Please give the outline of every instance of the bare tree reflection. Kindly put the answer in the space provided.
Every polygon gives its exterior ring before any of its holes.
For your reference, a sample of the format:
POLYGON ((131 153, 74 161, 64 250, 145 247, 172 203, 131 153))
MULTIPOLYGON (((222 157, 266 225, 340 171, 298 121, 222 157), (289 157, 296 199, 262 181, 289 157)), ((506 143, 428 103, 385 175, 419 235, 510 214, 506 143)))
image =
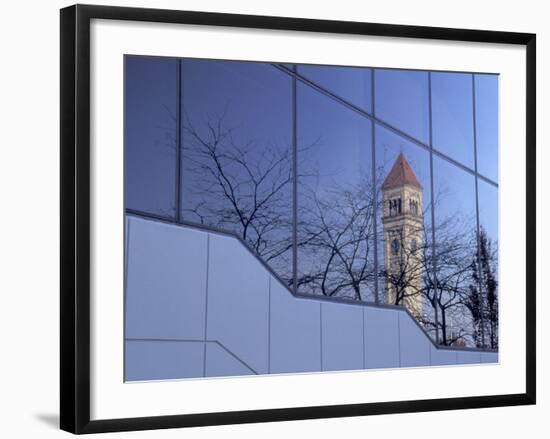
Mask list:
POLYGON ((365 177, 359 184, 334 188, 321 194, 304 185, 300 185, 299 224, 298 247, 301 260, 297 281, 299 291, 320 293, 326 296, 343 296, 361 300, 372 299, 372 292, 376 276, 374 268, 374 209, 376 201, 373 197, 372 183, 365 177))
POLYGON ((278 145, 256 139, 245 139, 242 132, 226 126, 224 114, 208 120, 201 126, 195 125, 187 115, 183 124, 184 138, 182 150, 185 185, 182 200, 182 216, 188 220, 234 232, 239 236, 267 263, 271 265, 287 282, 291 283, 292 215, 292 154, 290 145, 278 145))

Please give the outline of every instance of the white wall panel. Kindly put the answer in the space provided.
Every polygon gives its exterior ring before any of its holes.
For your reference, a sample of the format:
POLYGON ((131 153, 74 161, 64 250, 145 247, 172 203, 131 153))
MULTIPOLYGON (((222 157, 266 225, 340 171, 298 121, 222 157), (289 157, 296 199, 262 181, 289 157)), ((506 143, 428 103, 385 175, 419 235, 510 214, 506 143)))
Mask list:
POLYGON ((125 341, 125 380, 131 381, 173 379, 203 377, 204 342, 155 341, 143 341, 125 341))
POLYGON ((455 365, 457 362, 457 352, 454 350, 442 349, 438 349, 431 345, 431 352, 430 357, 431 361, 431 365, 437 366, 440 365, 455 365))
POLYGON ((398 320, 398 312, 388 309, 369 307, 364 307, 365 319, 365 359, 367 368, 382 368, 399 367, 399 343, 398 320))
POLYGON ((276 280, 272 278, 271 283, 270 328, 270 373, 321 371, 321 340, 320 309, 321 305, 318 301, 296 298, 276 280))
POLYGON ((128 251, 126 289, 126 338, 159 338, 204 339, 205 315, 206 268, 207 234, 193 229, 171 225, 160 222, 132 217, 127 217, 128 251))
POLYGON ((363 307, 355 305, 347 304, 323 302, 321 306, 322 328, 322 370, 326 371, 335 370, 351 370, 364 368, 364 352, 363 307))
POLYGON ((269 311, 269 272, 239 241, 234 238, 211 233, 209 240, 209 252, 207 308, 207 339, 219 341, 259 373, 268 373, 268 333, 269 311))
POLYGON ((460 351, 458 352, 457 353, 457 364, 473 364, 480 363, 481 361, 481 354, 480 352, 470 351, 460 351))
POLYGON ((251 368, 244 364, 237 358, 218 344, 213 342, 206 342, 206 377, 229 376, 252 375, 255 373, 251 368))
POLYGON ((431 343, 424 332, 422 331, 410 315, 404 311, 399 311, 399 318, 400 340, 400 367, 430 366, 430 355, 431 343))
POLYGON ((482 352, 481 355, 481 362, 484 363, 498 363, 499 359, 498 353, 497 352, 493 353, 482 352))

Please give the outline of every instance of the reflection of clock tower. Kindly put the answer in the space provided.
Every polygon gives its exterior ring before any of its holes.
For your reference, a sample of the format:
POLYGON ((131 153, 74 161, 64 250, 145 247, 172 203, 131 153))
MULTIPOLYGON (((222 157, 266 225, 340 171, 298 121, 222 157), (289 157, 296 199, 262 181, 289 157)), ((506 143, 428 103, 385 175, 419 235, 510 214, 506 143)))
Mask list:
POLYGON ((421 251, 423 232, 422 188, 404 155, 401 152, 382 185, 383 199, 383 215, 382 219, 384 235, 384 266, 388 277, 386 281, 386 299, 388 303, 395 304, 397 290, 402 300, 399 301, 417 318, 421 316, 422 310, 422 298, 419 292, 422 285, 422 256, 421 251))

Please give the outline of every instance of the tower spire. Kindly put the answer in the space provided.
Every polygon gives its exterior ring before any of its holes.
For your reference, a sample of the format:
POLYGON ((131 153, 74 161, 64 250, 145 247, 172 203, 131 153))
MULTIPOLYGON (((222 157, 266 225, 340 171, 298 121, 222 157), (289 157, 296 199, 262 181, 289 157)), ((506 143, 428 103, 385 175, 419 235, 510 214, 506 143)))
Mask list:
POLYGON ((385 190, 406 185, 410 185, 420 189, 423 189, 410 165, 401 151, 392 168, 388 174, 383 184, 382 189, 385 190))

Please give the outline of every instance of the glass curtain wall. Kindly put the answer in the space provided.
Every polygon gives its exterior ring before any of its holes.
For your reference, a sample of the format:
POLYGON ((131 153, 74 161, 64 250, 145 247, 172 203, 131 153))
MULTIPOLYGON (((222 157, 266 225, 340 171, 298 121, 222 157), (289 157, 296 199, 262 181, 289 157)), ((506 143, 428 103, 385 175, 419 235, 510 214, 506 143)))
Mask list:
POLYGON ((438 344, 498 348, 498 75, 350 67, 274 64, 249 62, 126 56, 125 206, 127 213, 225 232, 238 238, 295 294, 405 306, 438 344))

